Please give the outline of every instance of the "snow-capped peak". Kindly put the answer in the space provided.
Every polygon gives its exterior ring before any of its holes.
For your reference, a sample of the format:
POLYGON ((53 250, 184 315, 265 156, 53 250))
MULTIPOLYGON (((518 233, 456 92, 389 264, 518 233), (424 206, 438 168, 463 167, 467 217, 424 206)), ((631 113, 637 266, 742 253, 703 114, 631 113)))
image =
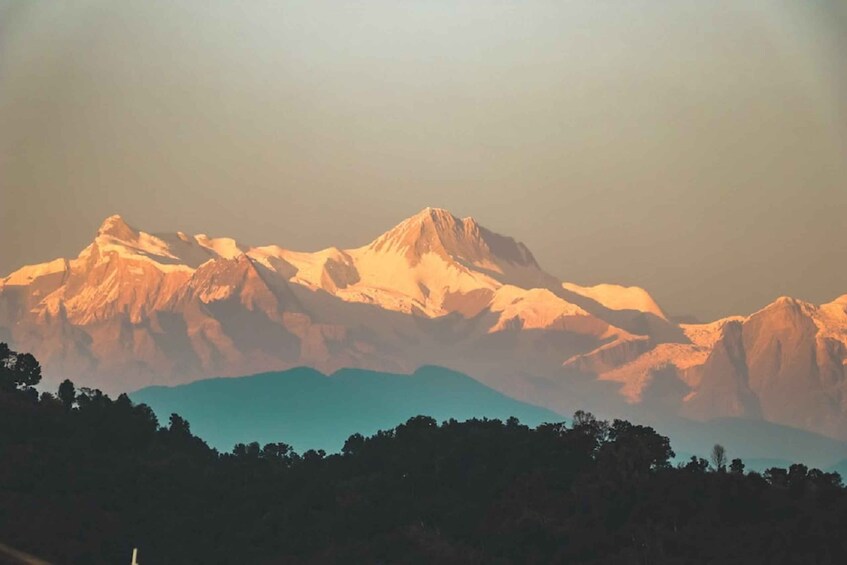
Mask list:
POLYGON ((133 228, 119 215, 114 215, 105 219, 99 228, 93 244, 81 253, 79 259, 88 258, 95 249, 100 257, 104 257, 113 255, 121 258, 151 262, 159 266, 182 267, 185 262, 177 255, 172 252, 171 245, 163 239, 154 235, 133 228))
POLYGON ((208 260, 218 258, 232 259, 244 254, 245 250, 235 240, 228 238, 212 238, 204 234, 189 236, 182 232, 153 234, 139 230, 131 226, 119 215, 112 215, 104 220, 97 232, 93 245, 83 251, 79 258, 83 259, 89 257, 95 248, 101 257, 112 254, 122 258, 147 262, 162 270, 193 270, 208 260))
POLYGON ((499 235, 481 226, 473 217, 461 219, 442 208, 426 208, 420 212, 396 225, 365 247, 347 251, 358 265, 364 281, 374 285, 395 289, 402 284, 402 288, 423 286, 431 290, 455 292, 466 292, 472 288, 493 289, 503 284, 510 284, 523 288, 554 288, 560 283, 540 268, 528 248, 510 237, 499 235), (397 277, 409 279, 404 282, 397 277))
POLYGON ((666 315, 648 292, 642 288, 635 286, 624 286, 612 284, 601 284, 589 287, 566 282, 561 284, 564 289, 589 298, 612 310, 630 310, 651 313, 662 319, 667 319, 666 315))
POLYGON ((540 269, 532 254, 525 245, 509 237, 499 235, 479 225, 472 216, 461 219, 444 209, 438 208, 425 208, 424 210, 405 220, 373 241, 367 248, 375 252, 390 252, 404 254, 413 265, 418 263, 424 254, 433 253, 447 260, 454 260, 464 264, 499 272, 503 263, 540 269))
POLYGON ((121 240, 128 241, 134 240, 138 237, 139 232, 128 225, 120 215, 116 214, 106 218, 99 227, 97 234, 99 236, 106 236, 121 240))
POLYGON ((60 258, 45 263, 25 266, 15 271, 3 279, 0 279, 0 287, 7 285, 28 285, 38 278, 67 271, 68 263, 66 259, 60 258))

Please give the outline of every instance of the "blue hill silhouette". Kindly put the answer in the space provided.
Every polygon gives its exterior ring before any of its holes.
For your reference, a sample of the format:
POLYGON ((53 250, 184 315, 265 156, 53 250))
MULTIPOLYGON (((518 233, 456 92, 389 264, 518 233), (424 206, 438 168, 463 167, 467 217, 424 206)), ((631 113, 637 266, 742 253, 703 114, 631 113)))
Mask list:
POLYGON ((130 394, 132 401, 146 403, 155 411, 160 421, 166 421, 171 413, 178 413, 189 421, 193 432, 219 450, 228 451, 237 443, 256 441, 262 444, 283 441, 301 452, 310 449, 323 449, 329 452, 339 451, 350 434, 359 433, 368 435, 397 425, 416 415, 428 415, 440 421, 452 418, 459 420, 484 417, 504 420, 513 416, 529 426, 566 420, 552 411, 512 399, 460 373, 436 366, 424 366, 410 375, 384 373, 358 369, 342 369, 329 376, 305 367, 244 377, 208 379, 174 387, 151 386, 130 394))
MULTIPOLYGON (((392 428, 414 416, 427 415, 439 421, 487 417, 504 420, 512 416, 532 427, 544 422, 556 422, 570 419, 552 411, 510 398, 461 373, 437 366, 423 366, 410 375, 346 368, 327 376, 312 368, 303 367, 242 377, 209 379, 173 387, 152 386, 130 394, 132 401, 147 403, 156 413, 161 422, 166 422, 172 412, 189 420, 193 432, 221 451, 230 451, 234 444, 257 441, 261 444, 283 441, 301 452, 310 449, 323 449, 328 452, 337 452, 354 432, 366 435, 392 428)), ((809 432, 768 422, 729 418, 700 422, 678 418, 650 418, 643 414, 630 418, 669 436, 677 454, 676 461, 685 461, 692 455, 707 456, 715 442, 724 445, 731 456, 744 458, 750 469, 763 470, 767 467, 800 462, 827 469, 847 457, 847 444, 809 432)))

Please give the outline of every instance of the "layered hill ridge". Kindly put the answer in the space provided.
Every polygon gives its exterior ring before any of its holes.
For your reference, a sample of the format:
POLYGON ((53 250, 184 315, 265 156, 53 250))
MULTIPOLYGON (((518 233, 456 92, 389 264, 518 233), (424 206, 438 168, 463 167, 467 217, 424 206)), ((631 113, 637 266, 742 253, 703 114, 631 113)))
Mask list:
POLYGON ((434 363, 462 371, 506 394, 565 413, 579 407, 603 412, 640 411, 646 415, 706 419, 721 417, 761 419, 845 438, 845 363, 847 347, 847 295, 821 307, 785 298, 750 316, 729 318, 709 324, 675 324, 645 289, 606 284, 589 287, 561 281, 543 270, 526 245, 441 209, 426 208, 360 248, 297 252, 278 245, 250 246, 232 239, 176 233, 151 234, 135 228, 118 215, 107 218, 79 256, 25 267, 0 280, 0 339, 11 341, 16 349, 32 351, 44 364, 47 383, 69 377, 80 384, 114 392, 154 385, 175 385, 213 376, 234 376, 306 365, 329 374, 347 366, 404 374, 434 363))
MULTIPOLYGON (((348 437, 356 433, 368 435, 423 413, 437 420, 480 418, 496 418, 502 421, 514 416, 528 426, 563 421, 562 415, 511 399, 462 374, 439 367, 420 367, 411 374, 390 374, 358 369, 343 369, 328 376, 306 367, 244 377, 201 380, 173 387, 153 386, 131 393, 131 400, 149 405, 163 422, 174 412, 190 421, 192 432, 225 453, 235 444, 256 441, 263 445, 283 438, 297 450, 324 449, 328 452, 338 452, 348 437)), ((705 423, 678 419, 666 427, 673 430, 671 441, 680 461, 686 461, 693 453, 708 453, 716 441, 754 467, 757 460, 803 461, 807 464, 827 468, 839 463, 847 450, 847 444, 811 433, 762 421, 755 422, 732 418, 722 418, 705 423)))

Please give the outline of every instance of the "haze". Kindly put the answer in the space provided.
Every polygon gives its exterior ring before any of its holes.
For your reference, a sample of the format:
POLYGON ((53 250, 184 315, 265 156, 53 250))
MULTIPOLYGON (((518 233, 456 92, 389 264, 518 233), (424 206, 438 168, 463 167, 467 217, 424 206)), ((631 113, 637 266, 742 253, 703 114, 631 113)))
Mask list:
POLYGON ((117 212, 145 231, 203 232, 302 250, 361 245, 425 206, 440 206, 525 242, 548 272, 577 283, 615 282, 646 287, 668 312, 708 319, 756 310, 783 293, 821 303, 847 292, 847 219, 847 10, 840 1, 734 0, 499 2, 251 2, 111 2, 37 3, 0 1, 0 275, 23 265, 75 254, 90 241, 102 218, 117 212))

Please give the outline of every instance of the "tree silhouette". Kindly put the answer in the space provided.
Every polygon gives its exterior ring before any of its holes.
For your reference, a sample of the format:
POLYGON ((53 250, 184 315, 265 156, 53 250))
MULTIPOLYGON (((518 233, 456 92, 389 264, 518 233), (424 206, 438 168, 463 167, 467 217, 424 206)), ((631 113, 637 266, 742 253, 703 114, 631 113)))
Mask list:
POLYGON ((7 343, 0 343, 0 389, 8 392, 16 390, 27 392, 34 396, 33 388, 41 381, 41 367, 35 357, 28 353, 19 353, 10 349, 7 343))
POLYGON ((345 455, 352 455, 356 453, 361 449, 365 442, 365 438, 359 433, 355 433, 346 440, 341 452, 345 455))
POLYGON ((783 468, 774 467, 766 470, 763 477, 773 486, 784 487, 788 485, 788 474, 787 470, 783 468))
POLYGON ((710 460, 712 464, 716 471, 720 472, 724 472, 726 468, 727 457, 725 448, 719 444, 715 444, 711 452, 710 456, 710 460))
POLYGON ((730 472, 737 475, 741 475, 744 473, 745 465, 740 458, 736 458, 731 461, 730 466, 730 472))
POLYGON ((73 382, 66 378, 59 386, 57 395, 67 410, 71 410, 76 398, 76 391, 73 382))
POLYGON ((279 461, 285 461, 289 459, 289 455, 293 452, 291 446, 282 442, 278 442, 274 443, 268 443, 262 448, 261 455, 264 459, 279 461))
POLYGON ((169 419, 169 427, 168 429, 173 435, 187 437, 191 435, 190 428, 190 424, 184 419, 177 414, 173 413, 169 419))
POLYGON ((704 473, 708 470, 709 462, 705 459, 701 457, 691 456, 690 460, 685 465, 681 467, 687 471, 699 473, 704 473))

